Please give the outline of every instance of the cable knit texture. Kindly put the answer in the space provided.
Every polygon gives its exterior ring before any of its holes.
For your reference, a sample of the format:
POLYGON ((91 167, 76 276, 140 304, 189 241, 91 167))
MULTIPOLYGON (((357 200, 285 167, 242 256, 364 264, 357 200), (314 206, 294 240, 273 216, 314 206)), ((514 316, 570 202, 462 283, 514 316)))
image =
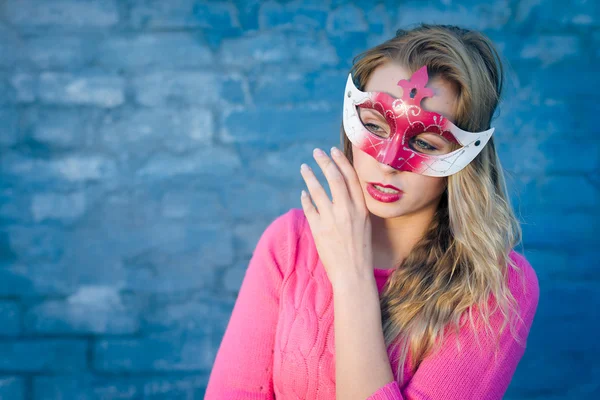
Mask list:
MULTIPOLYGON (((250 262, 228 325, 217 354, 206 391, 206 400, 279 399, 335 399, 335 362, 333 297, 332 288, 318 255, 310 229, 302 209, 294 208, 274 220, 262 234, 250 262)), ((518 324, 517 331, 522 340, 520 345, 506 328, 501 336, 499 353, 494 354, 494 342, 481 331, 476 338, 468 324, 461 329, 458 339, 450 329, 441 349, 427 357, 414 372, 409 368, 410 358, 404 365, 405 381, 401 386, 395 381, 386 384, 370 396, 370 400, 414 399, 475 400, 501 399, 524 352, 526 340, 538 304, 539 288, 535 272, 523 256, 514 251, 510 254, 523 271, 524 281, 511 269, 508 278, 509 287, 519 303, 524 323, 518 324)), ((380 294, 393 269, 373 269, 380 294)), ((394 351, 391 346, 388 352, 393 370, 397 368, 394 351)), ((491 322, 495 326, 501 323, 501 314, 493 314, 491 322)))

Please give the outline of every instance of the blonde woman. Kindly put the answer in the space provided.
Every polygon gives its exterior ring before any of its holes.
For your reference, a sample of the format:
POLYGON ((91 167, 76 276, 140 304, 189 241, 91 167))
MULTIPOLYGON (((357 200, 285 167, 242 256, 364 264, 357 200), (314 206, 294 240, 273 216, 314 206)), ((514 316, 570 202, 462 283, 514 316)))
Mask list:
POLYGON ((502 169, 494 144, 492 118, 502 92, 503 68, 493 44, 482 34, 452 26, 422 24, 362 53, 356 58, 345 87, 342 134, 343 151, 332 149, 330 156, 316 148, 313 156, 326 177, 331 193, 331 199, 305 163, 300 170, 308 189, 300 198, 302 209, 293 209, 274 220, 261 237, 251 260, 209 380, 205 399, 407 399, 482 400, 501 399, 525 350, 527 337, 537 308, 539 291, 536 274, 525 258, 513 249, 521 240, 521 230, 508 201, 502 169))

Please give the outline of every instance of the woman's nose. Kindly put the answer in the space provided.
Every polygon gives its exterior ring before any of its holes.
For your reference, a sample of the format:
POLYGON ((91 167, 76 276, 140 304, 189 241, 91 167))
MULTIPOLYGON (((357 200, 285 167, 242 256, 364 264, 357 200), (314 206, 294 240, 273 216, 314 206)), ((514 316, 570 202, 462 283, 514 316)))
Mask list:
POLYGON ((379 167, 384 173, 389 174, 397 172, 400 172, 391 166, 390 165, 379 162, 378 163, 379 167))

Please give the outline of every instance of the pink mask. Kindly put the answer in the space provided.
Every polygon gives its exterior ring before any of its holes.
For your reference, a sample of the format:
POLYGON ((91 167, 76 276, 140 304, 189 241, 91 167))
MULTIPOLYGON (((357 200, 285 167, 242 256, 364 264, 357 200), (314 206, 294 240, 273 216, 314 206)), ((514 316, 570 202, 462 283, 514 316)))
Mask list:
POLYGON ((482 132, 474 133, 462 130, 440 114, 422 109, 419 105, 424 97, 433 97, 433 91, 425 86, 428 81, 427 67, 423 66, 413 74, 410 80, 400 80, 397 84, 403 88, 402 98, 396 98, 384 92, 363 92, 357 89, 350 74, 347 81, 344 100, 343 125, 347 136, 354 145, 380 162, 391 166, 399 171, 407 171, 429 176, 449 176, 461 170, 472 161, 488 142, 494 132, 494 128, 482 132), (415 141, 419 135, 426 132, 439 135, 451 142, 459 144, 461 148, 446 154, 434 154, 432 150, 417 146, 415 141), (377 134, 365 127, 358 113, 358 107, 374 110, 386 119, 389 133, 382 131, 377 134))

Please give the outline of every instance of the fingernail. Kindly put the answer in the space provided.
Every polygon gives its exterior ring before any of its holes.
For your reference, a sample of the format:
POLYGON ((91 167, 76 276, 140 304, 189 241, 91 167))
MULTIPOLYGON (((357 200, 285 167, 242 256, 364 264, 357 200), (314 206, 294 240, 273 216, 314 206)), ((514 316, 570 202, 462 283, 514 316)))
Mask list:
POLYGON ((308 165, 304 163, 302 164, 301 165, 301 170, 306 172, 307 171, 311 170, 310 169, 308 165))
POLYGON ((314 150, 314 154, 318 156, 322 156, 326 154, 323 151, 318 148, 317 148, 315 149, 314 150))
POLYGON ((341 153, 339 149, 336 148, 338 147, 333 146, 331 149, 331 151, 332 155, 339 156, 341 153))

